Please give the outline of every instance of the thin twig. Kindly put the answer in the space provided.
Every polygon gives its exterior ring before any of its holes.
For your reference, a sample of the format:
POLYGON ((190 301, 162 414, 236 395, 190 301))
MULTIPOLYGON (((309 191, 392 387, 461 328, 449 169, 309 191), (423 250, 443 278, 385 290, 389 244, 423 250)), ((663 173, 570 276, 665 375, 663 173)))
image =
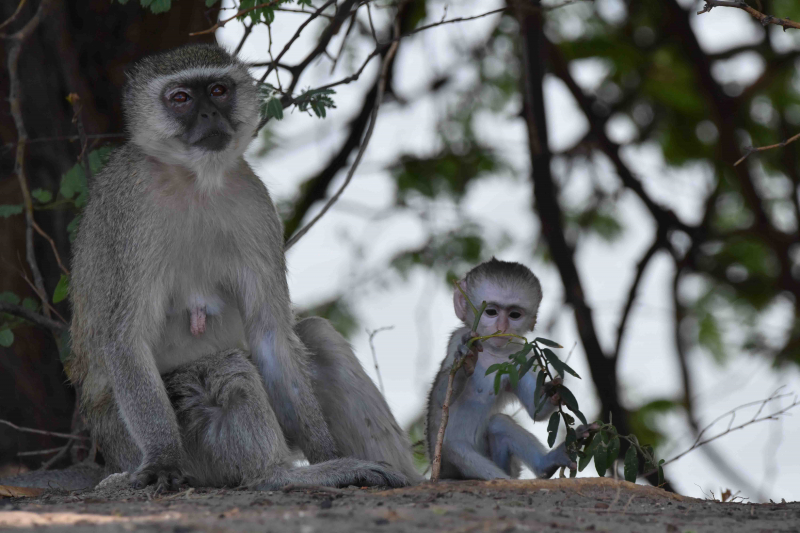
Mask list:
POLYGON ((372 331, 366 328, 366 332, 369 337, 369 343, 377 376, 378 378, 381 394, 385 397, 385 392, 383 383, 378 363, 376 352, 373 341, 375 335, 382 331, 386 331, 394 329, 394 326, 385 326, 372 331))
POLYGON ((463 365, 468 353, 456 360, 452 366, 449 373, 445 398, 442 407, 442 416, 434 449, 434 456, 431 463, 431 474, 430 481, 434 483, 438 482, 440 476, 444 435, 449 419, 449 410, 454 384, 455 376, 457 372, 463 365))
POLYGON ((26 225, 26 260, 33 276, 33 282, 37 293, 43 302, 45 315, 49 318, 50 314, 47 304, 47 296, 42 275, 36 260, 33 236, 34 229, 33 204, 25 173, 25 150, 28 137, 23 118, 21 95, 21 85, 19 77, 19 59, 24 41, 30 36, 40 23, 44 15, 51 7, 53 0, 42 0, 35 14, 18 32, 6 37, 10 42, 8 47, 9 99, 11 112, 18 134, 15 164, 15 170, 23 197, 26 225))
POLYGON ((630 287, 628 296, 617 331, 617 340, 614 355, 614 360, 618 357, 620 352, 623 336, 627 323, 628 318, 637 294, 639 286, 643 278, 644 271, 652 258, 662 247, 666 238, 665 234, 659 230, 657 237, 637 264, 635 277, 630 287))
MULTIPOLYGON (((42 464, 39 470, 47 470, 67 455, 73 446, 75 441, 70 439, 65 445, 61 447, 59 452, 54 456, 47 461, 42 464)), ((84 447, 79 447, 84 449, 84 447)))
POLYGON ((745 155, 735 162, 733 166, 737 166, 748 158, 752 153, 764 151, 784 147, 793 142, 800 139, 800 133, 799 133, 779 143, 771 145, 759 147, 747 147, 745 155))
POLYGON ((358 10, 353 10, 350 23, 342 39, 341 45, 339 51, 334 59, 330 70, 330 74, 332 75, 337 65, 340 58, 344 51, 348 36, 349 36, 355 24, 356 19, 358 10))
POLYGON ((37 434, 75 440, 90 441, 91 439, 83 436, 49 431, 19 426, 7 420, 0 419, 0 424, 4 424, 20 432, 27 433, 37 434))
POLYGON ((33 224, 34 229, 44 238, 50 243, 53 252, 56 259, 58 265, 64 274, 69 275, 70 273, 68 269, 63 264, 59 253, 56 247, 54 240, 34 221, 33 224))
MULTIPOLYGON (((779 420, 781 415, 785 414, 790 410, 800 405, 800 401, 796 395, 792 403, 785 407, 763 416, 759 416, 765 406, 769 403, 788 396, 792 396, 792 393, 776 394, 784 387, 780 387, 769 397, 763 400, 747 403, 739 406, 721 415, 715 419, 700 432, 691 447, 661 464, 662 467, 672 463, 676 461, 692 451, 702 446, 729 434, 735 431, 740 430, 750 425, 765 421, 774 420, 779 420), (737 411, 755 405, 760 405, 759 409, 755 415, 750 419, 736 426, 729 424, 728 428, 722 432, 714 436, 701 440, 703 435, 714 425, 722 419, 729 416, 733 419, 737 411)), ((655 469, 644 474, 646 476, 656 473, 658 469, 655 469)))
POLYGON ((740 9, 745 11, 761 23, 765 27, 771 24, 783 27, 784 31, 789 28, 800 29, 800 23, 794 22, 787 18, 783 19, 767 15, 751 7, 745 1, 729 0, 707 0, 703 10, 696 13, 700 15, 708 12, 715 7, 728 7, 740 9))
POLYGON ((248 26, 245 22, 244 27, 244 33, 239 43, 235 49, 233 53, 234 57, 238 55, 252 31, 254 26, 255 26, 255 22, 251 22, 248 26))
POLYGON ((377 47, 379 43, 373 21, 370 4, 368 1, 366 5, 371 33, 372 33, 373 39, 377 47))
POLYGON ((338 199, 350 182, 361 160, 372 135, 383 96, 385 91, 389 68, 391 64, 399 43, 395 40, 392 44, 384 60, 376 97, 375 103, 370 120, 370 123, 355 159, 347 174, 345 181, 314 218, 286 242, 285 250, 289 250, 330 208, 338 199))
POLYGON ((219 21, 210 28, 197 32, 189 33, 189 36, 197 36, 212 33, 223 27, 229 22, 239 17, 258 9, 261 9, 275 5, 283 0, 272 0, 272 1, 264 3, 245 9, 239 11, 230 18, 219 21))
POLYGON ((21 12, 27 1, 28 0, 21 0, 17 7, 15 11, 10 17, 0 25, 0 30, 1 30, 10 24, 18 17, 21 12))
POLYGON ((302 23, 278 55, 277 57, 267 69, 259 81, 258 85, 263 84, 268 75, 275 69, 277 64, 298 38, 306 26, 315 19, 326 9, 336 1, 334 0, 329 0, 321 6, 307 19, 302 23))
POLYGON ((5 313, 20 317, 46 329, 52 330, 56 332, 61 332, 69 328, 66 323, 62 323, 19 305, 4 302, 0 302, 0 314, 5 313))

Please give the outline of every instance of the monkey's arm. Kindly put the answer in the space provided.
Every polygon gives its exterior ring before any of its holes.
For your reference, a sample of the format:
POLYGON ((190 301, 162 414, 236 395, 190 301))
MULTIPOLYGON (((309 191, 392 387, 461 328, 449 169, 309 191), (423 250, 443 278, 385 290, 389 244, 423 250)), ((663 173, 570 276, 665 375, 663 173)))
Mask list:
POLYGON ((182 447, 178 423, 150 349, 144 342, 127 339, 123 337, 110 344, 104 352, 104 360, 110 376, 115 398, 126 426, 143 454, 141 465, 130 477, 135 488, 142 488, 156 481, 158 490, 169 488, 174 490, 184 480, 181 471, 182 447))

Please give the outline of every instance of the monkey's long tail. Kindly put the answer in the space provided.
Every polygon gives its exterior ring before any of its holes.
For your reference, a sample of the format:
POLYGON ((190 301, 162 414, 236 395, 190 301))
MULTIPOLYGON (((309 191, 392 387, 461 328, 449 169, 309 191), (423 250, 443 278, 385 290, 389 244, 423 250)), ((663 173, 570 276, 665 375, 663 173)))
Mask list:
POLYGON ((77 464, 61 470, 33 471, 0 479, 0 485, 49 489, 76 490, 91 489, 104 478, 104 468, 96 464, 87 462, 77 464))
POLYGON ((276 490, 289 485, 318 485, 334 487, 346 487, 351 485, 362 486, 386 486, 394 488, 406 486, 410 483, 403 475, 381 464, 352 458, 341 458, 307 466, 277 469, 252 487, 256 490, 276 490))

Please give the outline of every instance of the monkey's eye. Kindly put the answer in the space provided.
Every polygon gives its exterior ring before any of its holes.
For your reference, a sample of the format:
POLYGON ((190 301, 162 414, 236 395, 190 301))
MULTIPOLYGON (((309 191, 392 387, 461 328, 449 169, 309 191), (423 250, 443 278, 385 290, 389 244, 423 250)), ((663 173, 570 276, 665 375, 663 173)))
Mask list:
POLYGON ((512 312, 511 312, 509 316, 513 319, 515 320, 520 318, 521 317, 521 313, 516 311, 512 312))
POLYGON ((180 91, 172 95, 171 98, 172 101, 178 103, 184 103, 190 101, 190 97, 186 92, 180 91))
POLYGON ((492 317, 497 315, 497 310, 493 309, 486 309, 485 312, 485 314, 492 317))
POLYGON ((216 97, 220 97, 226 94, 227 93, 227 89, 223 85, 217 84, 211 87, 210 93, 211 95, 216 97))

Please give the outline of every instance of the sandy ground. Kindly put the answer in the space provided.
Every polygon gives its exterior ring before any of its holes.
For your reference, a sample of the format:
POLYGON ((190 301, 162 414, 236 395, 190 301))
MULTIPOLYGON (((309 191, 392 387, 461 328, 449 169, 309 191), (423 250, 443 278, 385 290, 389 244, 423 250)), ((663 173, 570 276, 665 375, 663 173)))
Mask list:
POLYGON ((480 532, 546 531, 673 532, 800 532, 800 503, 755 504, 725 503, 682 497, 651 487, 603 478, 574 480, 570 479, 476 482, 444 482, 394 490, 362 489, 295 488, 289 491, 268 492, 210 489, 189 489, 176 493, 154 496, 151 488, 135 492, 121 484, 83 492, 51 491, 37 498, 0 498, 0 529, 32 528, 49 531, 149 531, 183 533, 195 531, 217 531, 327 533, 361 531, 403 532, 434 531, 480 532))

